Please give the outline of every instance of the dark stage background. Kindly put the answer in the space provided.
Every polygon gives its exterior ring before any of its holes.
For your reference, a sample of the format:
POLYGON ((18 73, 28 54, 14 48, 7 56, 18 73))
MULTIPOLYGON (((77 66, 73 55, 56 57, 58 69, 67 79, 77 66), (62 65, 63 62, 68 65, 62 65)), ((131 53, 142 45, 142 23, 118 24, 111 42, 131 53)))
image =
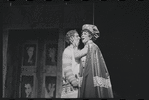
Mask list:
POLYGON ((149 7, 149 3, 145 2, 128 2, 124 1, 126 2, 101 2, 95 3, 95 24, 99 29, 101 33, 101 36, 96 42, 101 50, 102 53, 108 68, 111 78, 113 89, 115 96, 115 97, 134 98, 143 98, 147 97, 147 93, 148 87, 147 82, 148 70, 146 70, 149 66, 149 59, 148 61, 149 52, 148 54, 149 48, 149 7))

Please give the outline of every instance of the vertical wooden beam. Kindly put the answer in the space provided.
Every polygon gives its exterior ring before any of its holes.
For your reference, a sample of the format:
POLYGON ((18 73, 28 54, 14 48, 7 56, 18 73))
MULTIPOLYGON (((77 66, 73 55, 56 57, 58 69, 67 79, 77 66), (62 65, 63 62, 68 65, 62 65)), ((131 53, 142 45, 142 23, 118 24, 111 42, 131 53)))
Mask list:
POLYGON ((58 47, 58 56, 57 71, 57 80, 56 87, 57 85, 56 90, 56 98, 60 98, 61 97, 62 87, 62 55, 64 48, 64 36, 63 35, 64 31, 63 27, 64 21, 64 6, 66 5, 61 5, 62 10, 61 8, 62 14, 61 12, 62 15, 60 19, 59 28, 59 32, 58 47))
POLYGON ((38 79, 37 82, 38 80, 37 85, 38 83, 37 87, 38 86, 36 90, 38 90, 37 93, 37 98, 42 98, 42 91, 43 77, 43 73, 44 59, 44 43, 43 39, 39 39, 38 42, 38 49, 37 62, 37 73, 36 71, 37 78, 38 79))
POLYGON ((13 77, 15 78, 12 78, 16 80, 13 80, 13 84, 15 84, 14 87, 14 98, 18 98, 19 96, 19 91, 20 79, 21 71, 22 57, 22 46, 23 46, 21 42, 17 42, 19 43, 14 45, 16 45, 16 52, 17 50, 16 54, 16 56, 17 54, 16 59, 13 65, 14 65, 14 70, 13 75, 14 73, 13 77))
POLYGON ((5 96, 5 83, 7 70, 7 54, 8 40, 8 30, 3 30, 3 99, 5 96))
POLYGON ((56 87, 57 85, 56 90, 56 98, 60 98, 61 97, 62 85, 62 55, 64 46, 63 41, 63 31, 61 28, 59 31, 59 38, 58 42, 59 40, 58 45, 58 59, 57 72, 57 80, 56 87))
MULTIPOLYGON (((5 82, 5 97, 10 98, 12 97, 12 93, 15 93, 11 91, 13 91, 12 85, 13 79, 13 77, 14 73, 13 75, 14 67, 14 62, 16 60, 13 60, 13 61, 11 60, 16 58, 12 55, 17 55, 14 53, 14 49, 15 47, 14 45, 12 49, 9 43, 8 45, 7 52, 7 72, 5 78, 6 79, 5 82)), ((10 35, 9 38, 10 40, 10 35)))

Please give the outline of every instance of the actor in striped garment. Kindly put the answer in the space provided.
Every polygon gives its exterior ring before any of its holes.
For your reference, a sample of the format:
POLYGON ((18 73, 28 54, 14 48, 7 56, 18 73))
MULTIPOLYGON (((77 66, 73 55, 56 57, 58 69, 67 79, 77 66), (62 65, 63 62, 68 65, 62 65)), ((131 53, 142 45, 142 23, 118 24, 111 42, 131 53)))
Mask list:
POLYGON ((66 42, 70 43, 69 44, 69 46, 65 48, 64 53, 63 51, 62 62, 62 68, 63 84, 62 88, 63 87, 62 91, 61 98, 76 98, 78 97, 78 93, 79 77, 79 71, 80 67, 79 69, 80 64, 79 63, 79 59, 77 60, 74 59, 77 58, 81 58, 81 57, 86 55, 87 53, 88 47, 84 47, 82 50, 78 50, 78 47, 80 39, 79 35, 76 30, 72 30, 68 32, 67 31, 66 38, 66 42))

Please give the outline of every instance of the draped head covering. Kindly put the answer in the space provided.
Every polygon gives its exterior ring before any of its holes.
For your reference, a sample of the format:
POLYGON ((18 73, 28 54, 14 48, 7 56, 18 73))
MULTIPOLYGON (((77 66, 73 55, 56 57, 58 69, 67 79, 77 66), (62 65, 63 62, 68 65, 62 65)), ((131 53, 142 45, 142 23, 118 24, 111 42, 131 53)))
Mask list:
POLYGON ((93 36, 93 37, 97 39, 99 37, 100 33, 97 27, 97 26, 89 24, 84 24, 82 27, 82 31, 87 30, 89 30, 93 36))

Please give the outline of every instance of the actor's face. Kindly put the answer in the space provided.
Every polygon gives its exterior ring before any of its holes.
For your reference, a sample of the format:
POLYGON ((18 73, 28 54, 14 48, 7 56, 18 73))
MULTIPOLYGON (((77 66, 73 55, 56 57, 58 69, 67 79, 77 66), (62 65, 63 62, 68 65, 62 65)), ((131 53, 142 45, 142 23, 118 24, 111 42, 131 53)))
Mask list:
POLYGON ((91 36, 89 32, 85 31, 83 31, 82 34, 81 38, 83 43, 86 44, 91 38, 91 36))
POLYGON ((73 38, 73 42, 78 46, 79 44, 80 38, 78 33, 75 33, 73 38))

